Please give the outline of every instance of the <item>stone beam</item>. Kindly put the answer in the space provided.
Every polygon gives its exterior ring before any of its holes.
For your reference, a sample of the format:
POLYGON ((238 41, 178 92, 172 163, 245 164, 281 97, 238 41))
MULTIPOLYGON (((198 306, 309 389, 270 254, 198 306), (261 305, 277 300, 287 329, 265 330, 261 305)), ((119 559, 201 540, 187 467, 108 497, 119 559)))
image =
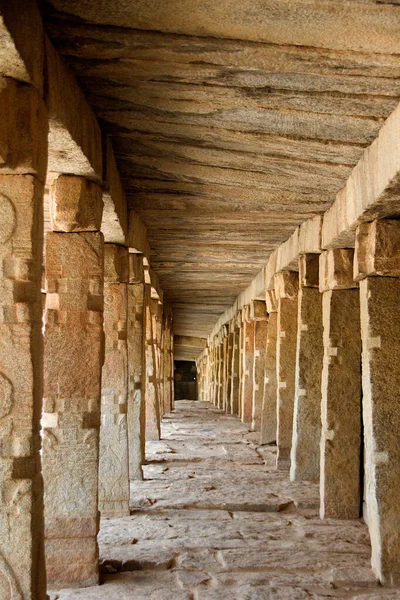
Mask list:
POLYGON ((103 143, 103 200, 104 206, 101 227, 105 240, 105 242, 126 245, 128 236, 128 226, 127 203, 124 191, 123 190, 119 173, 117 167, 111 142, 107 137, 103 143))

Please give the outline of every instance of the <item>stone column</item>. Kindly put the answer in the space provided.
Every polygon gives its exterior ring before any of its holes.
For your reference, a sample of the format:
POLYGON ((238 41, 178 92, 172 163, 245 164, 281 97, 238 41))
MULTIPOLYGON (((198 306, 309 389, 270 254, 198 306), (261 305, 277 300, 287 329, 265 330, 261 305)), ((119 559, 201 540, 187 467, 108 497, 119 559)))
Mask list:
POLYGON ((227 406, 227 388, 228 380, 227 382, 228 370, 228 363, 227 365, 228 357, 228 340, 226 328, 224 325, 223 329, 222 352, 222 381, 221 400, 221 404, 220 408, 225 411, 227 406))
POLYGON ((400 222, 389 220, 363 224, 358 227, 356 241, 356 276, 360 281, 362 349, 362 377, 367 519, 372 547, 372 568, 382 583, 395 586, 400 586, 400 523, 399 519, 400 459, 400 445, 399 441, 400 421, 399 396, 400 384, 400 315, 399 310, 400 288, 400 222))
POLYGON ((171 338, 172 318, 172 314, 170 306, 166 304, 165 308, 164 323, 164 355, 163 353, 164 361, 164 409, 166 413, 172 412, 171 378, 172 374, 171 367, 171 338))
POLYGON ((250 424, 252 423, 253 404, 253 393, 254 383, 253 374, 254 352, 254 322, 251 318, 250 313, 250 308, 248 305, 243 312, 244 317, 243 320, 243 367, 242 390, 242 411, 241 418, 242 422, 250 424))
POLYGON ((252 431, 259 431, 261 428, 261 421, 262 407, 264 391, 265 373, 266 345, 268 325, 268 318, 266 310, 266 302, 255 299, 252 304, 252 316, 254 324, 254 339, 253 386, 252 417, 252 431))
POLYGON ((350 249, 334 249, 322 253, 320 257, 320 290, 323 294, 323 333, 324 351, 322 381, 322 420, 320 478, 320 510, 321 518, 358 518, 360 514, 361 401, 361 345, 359 295, 358 286, 353 280, 353 259, 354 251, 350 249))
POLYGON ((268 315, 268 323, 265 360, 265 374, 261 424, 260 445, 267 444, 276 442, 277 434, 277 367, 276 362, 277 340, 277 326, 278 320, 276 295, 274 290, 268 290, 266 294, 266 304, 268 315))
POLYGON ((231 413, 237 415, 238 415, 239 396, 240 379, 239 381, 239 370, 240 350, 239 346, 240 328, 238 325, 238 319, 236 316, 234 320, 233 331, 232 358, 232 374, 231 395, 231 399, 230 403, 231 407, 231 413))
POLYGON ((233 330, 234 326, 232 321, 229 325, 229 331, 227 339, 227 367, 226 365, 227 374, 226 405, 226 412, 232 415, 231 395, 232 397, 233 365, 232 363, 233 359, 233 353, 234 335, 233 330))
POLYGON ((238 410, 238 415, 240 419, 242 418, 243 408, 243 389, 244 367, 244 334, 243 319, 244 309, 238 312, 239 332, 239 387, 238 410))
POLYGON ((101 370, 104 353, 103 330, 103 267, 104 241, 100 229, 102 210, 102 191, 97 184, 80 177, 60 175, 51 188, 51 212, 53 232, 47 233, 46 248, 46 290, 44 374, 43 451, 43 470, 45 485, 45 503, 46 565, 50 587, 60 588, 75 585, 92 585, 98 583, 98 557, 97 536, 99 525, 98 500, 98 480, 101 370))
POLYGON ((294 410, 293 432, 290 479, 294 481, 308 480, 318 482, 320 475, 321 404, 321 382, 324 350, 323 339, 322 306, 322 296, 319 290, 319 254, 304 254, 299 257, 299 281, 298 324, 294 410))
POLYGON ((294 403, 297 335, 298 300, 298 272, 287 271, 275 274, 275 290, 278 301, 277 351, 277 445, 278 449, 277 460, 277 468, 287 470, 290 466, 290 458, 292 439, 294 403))
POLYGON ((156 344, 152 310, 151 293, 151 284, 145 284, 145 298, 144 302, 145 308, 145 412, 146 434, 146 441, 159 440, 161 436, 160 419, 160 410, 158 392, 157 369, 155 343, 156 344))
POLYGON ((151 305, 152 331, 154 362, 155 377, 157 390, 157 396, 159 419, 161 420, 163 413, 163 404, 161 380, 162 379, 161 372, 161 356, 162 334, 162 306, 156 298, 151 297, 150 301, 151 305))
POLYGON ((105 359, 102 371, 101 394, 100 456, 99 463, 99 509, 102 517, 115 517, 129 515, 129 498, 128 442, 127 419, 128 382, 127 312, 128 249, 114 244, 105 244, 104 251, 104 313, 105 359))
POLYGON ((46 174, 48 123, 46 110, 38 93, 25 84, 19 84, 9 79, 1 79, 0 102, 2 117, 0 136, 1 167, 0 172, 0 394, 0 598, 16 600, 44 600, 46 587, 44 559, 43 490, 40 456, 40 423, 42 403, 43 363, 41 274, 43 243, 43 193, 46 174))
POLYGON ((217 343, 217 369, 216 392, 216 404, 217 408, 221 408, 222 404, 222 377, 223 379, 222 356, 223 350, 222 348, 223 344, 219 336, 217 343))
POLYGON ((143 478, 142 466, 145 461, 146 413, 145 408, 145 366, 144 305, 144 281, 143 256, 139 254, 129 253, 129 285, 127 286, 128 302, 127 336, 128 350, 128 438, 129 460, 129 481, 139 480, 143 478))

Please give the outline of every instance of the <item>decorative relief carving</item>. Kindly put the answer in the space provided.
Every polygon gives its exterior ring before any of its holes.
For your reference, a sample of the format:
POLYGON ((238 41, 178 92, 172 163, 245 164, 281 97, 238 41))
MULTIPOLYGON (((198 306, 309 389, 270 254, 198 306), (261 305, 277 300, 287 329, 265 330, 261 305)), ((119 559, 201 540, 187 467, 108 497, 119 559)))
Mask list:
POLYGON ((0 554, 0 596, 1 600, 24 600, 19 584, 10 566, 6 560, 3 555, 0 554))
POLYGON ((4 374, 0 373, 0 419, 5 417, 10 414, 12 408, 13 400, 13 386, 11 382, 4 374))
POLYGON ((4 244, 10 239, 14 232, 16 227, 16 222, 17 222, 15 210, 13 205, 9 198, 2 194, 0 194, 0 212, 1 216, 0 225, 0 244, 4 244))

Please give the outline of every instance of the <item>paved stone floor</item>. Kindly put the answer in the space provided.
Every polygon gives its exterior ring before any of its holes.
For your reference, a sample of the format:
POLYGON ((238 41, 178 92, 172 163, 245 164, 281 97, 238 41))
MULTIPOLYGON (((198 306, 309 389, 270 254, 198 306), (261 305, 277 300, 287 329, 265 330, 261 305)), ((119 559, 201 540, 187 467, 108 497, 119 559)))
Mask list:
POLYGON ((276 447, 258 447, 257 438, 235 417, 226 415, 207 403, 182 401, 176 403, 176 411, 163 420, 163 441, 148 443, 145 481, 132 485, 130 517, 102 520, 99 541, 103 585, 96 587, 52 593, 51 600, 299 600, 313 598, 400 599, 400 591, 385 589, 377 585, 369 566, 370 550, 367 528, 361 521, 321 521, 318 516, 318 486, 311 484, 289 483, 288 473, 275 471, 276 447))

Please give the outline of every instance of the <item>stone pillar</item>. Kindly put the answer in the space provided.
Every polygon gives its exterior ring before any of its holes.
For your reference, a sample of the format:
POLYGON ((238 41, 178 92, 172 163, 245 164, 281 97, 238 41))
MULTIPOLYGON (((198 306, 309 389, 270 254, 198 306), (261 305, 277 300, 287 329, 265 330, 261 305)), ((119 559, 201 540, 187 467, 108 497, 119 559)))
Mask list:
POLYGON ((308 480, 318 482, 320 475, 321 404, 321 382, 324 350, 323 339, 322 306, 322 296, 319 290, 319 254, 304 254, 299 257, 299 281, 298 324, 294 410, 293 432, 290 479, 294 481, 308 480))
POLYGON ((171 381, 172 373, 171 366, 172 368, 171 357, 171 340, 172 318, 172 312, 169 305, 165 305, 164 324, 164 351, 163 355, 164 365, 164 410, 167 414, 172 411, 172 396, 171 381))
POLYGON ((128 350, 128 438, 129 460, 129 481, 139 480, 143 478, 142 466, 145 461, 146 414, 145 407, 145 370, 144 301, 144 282, 143 255, 130 253, 128 258, 129 262, 129 285, 127 286, 128 302, 127 336, 128 350))
POLYGON ((253 393, 254 383, 253 374, 254 352, 254 322, 251 318, 250 313, 250 307, 246 306, 243 312, 244 317, 243 320, 243 366, 242 389, 242 411, 241 418, 242 422, 250 424, 252 423, 253 406, 253 393))
POLYGON ((353 280, 353 259, 354 251, 350 249, 334 249, 322 253, 320 257, 320 290, 323 294, 323 333, 324 351, 322 381, 322 420, 320 478, 320 510, 321 518, 358 518, 360 514, 361 406, 361 348, 359 294, 358 285, 353 280))
POLYGON ((238 317, 235 317, 233 327, 232 359, 232 374, 231 395, 231 399, 230 403, 231 407, 231 413, 237 415, 238 415, 239 397, 239 389, 240 385, 239 374, 240 346, 239 348, 240 327, 238 325, 238 317))
POLYGON ((0 534, 0 598, 16 600, 44 600, 46 587, 44 559, 43 488, 40 457, 40 423, 42 403, 43 367, 41 273, 43 242, 43 193, 46 174, 48 124, 46 110, 36 90, 8 79, 1 79, 0 102, 2 117, 0 136, 0 266, 0 534))
POLYGON ((275 274, 275 290, 278 301, 277 355, 277 444, 278 448, 277 461, 277 468, 287 470, 290 466, 290 458, 292 439, 294 403, 297 335, 298 300, 298 272, 287 271, 275 274))
POLYGON ((226 412, 232 415, 232 410, 231 399, 232 395, 233 367, 233 355, 234 333, 233 334, 234 325, 232 321, 229 325, 229 331, 227 339, 227 367, 226 365, 227 374, 226 405, 226 412))
POLYGON ((255 299, 252 304, 252 317, 254 324, 254 339, 253 386, 252 417, 252 431, 259 431, 261 428, 261 421, 262 407, 264 391, 265 373, 266 345, 268 325, 268 318, 266 310, 266 302, 255 299))
POLYGON ((240 419, 242 419, 243 407, 243 394, 244 362, 244 332, 243 319, 244 309, 238 312, 239 330, 239 387, 238 410, 238 415, 240 419))
POLYGON ((276 362, 277 340, 277 326, 278 320, 276 295, 274 290, 268 290, 266 294, 266 304, 268 315, 268 324, 266 345, 265 366, 265 374, 261 426, 260 445, 267 444, 276 442, 277 434, 277 367, 276 362))
POLYGON ((105 244, 104 251, 104 313, 105 359, 102 371, 101 394, 100 456, 99 463, 99 509, 102 517, 115 517, 129 515, 129 506, 130 492, 129 488, 127 415, 128 383, 127 311, 128 249, 114 244, 105 244))
POLYGON ((217 386, 216 393, 216 404, 217 408, 222 408, 222 389, 223 381, 222 383, 223 377, 223 343, 219 336, 217 344, 217 375, 216 388, 217 386))
POLYGON ((51 188, 51 212, 53 232, 47 233, 46 248, 46 283, 44 396, 43 429, 43 470, 45 485, 45 504, 46 562, 49 586, 59 588, 74 585, 92 585, 98 583, 98 557, 97 536, 99 525, 98 500, 98 480, 101 370, 104 352, 103 331, 103 269, 104 239, 99 231, 102 212, 102 191, 97 184, 80 177, 61 175, 51 188))
POLYGON ((400 222, 389 220, 363 224, 358 227, 356 241, 356 276, 360 281, 362 349, 362 376, 367 518, 372 546, 372 568, 383 584, 400 586, 400 523, 399 519, 400 459, 399 433, 400 429, 399 393, 400 387, 400 315, 399 310, 400 288, 400 222))
POLYGON ((227 388, 228 380, 227 382, 228 372, 228 363, 227 365, 228 357, 228 336, 225 325, 223 328, 223 338, 221 348, 222 346, 222 379, 221 400, 221 404, 220 408, 225 411, 227 406, 227 388))
POLYGON ((145 288, 145 298, 144 302, 145 308, 145 412, 146 434, 146 441, 159 440, 161 436, 160 419, 160 410, 158 392, 157 367, 155 345, 156 345, 153 316, 152 312, 151 285, 146 283, 145 288))

